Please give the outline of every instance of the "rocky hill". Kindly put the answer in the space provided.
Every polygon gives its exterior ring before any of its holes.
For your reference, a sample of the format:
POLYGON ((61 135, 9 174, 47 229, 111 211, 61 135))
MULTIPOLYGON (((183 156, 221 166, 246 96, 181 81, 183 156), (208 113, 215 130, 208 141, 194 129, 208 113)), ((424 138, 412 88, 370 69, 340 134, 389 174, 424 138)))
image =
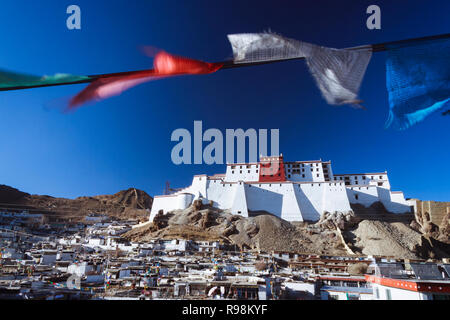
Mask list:
POLYGON ((112 195, 104 195, 89 197, 79 197, 75 199, 57 198, 45 195, 33 195, 26 193, 5 185, 0 185, 0 209, 17 210, 25 209, 34 212, 46 213, 50 215, 57 215, 61 217, 73 218, 82 217, 92 213, 109 215, 124 219, 144 219, 148 217, 151 207, 153 199, 144 191, 133 188, 121 191, 112 195))
POLYGON ((292 251, 316 254, 345 255, 377 255, 401 258, 422 259, 450 257, 450 244, 438 240, 430 235, 411 227, 407 216, 399 216, 383 211, 377 215, 373 208, 361 216, 351 211, 347 213, 327 213, 322 216, 321 220, 315 223, 290 223, 270 214, 263 212, 255 212, 247 218, 231 214, 227 211, 220 210, 196 201, 192 206, 185 210, 178 210, 165 214, 158 214, 153 223, 134 229, 124 235, 127 239, 137 241, 144 241, 157 238, 162 239, 184 238, 185 239, 218 241, 235 244, 241 248, 245 248, 266 251, 276 250, 283 251, 292 251))

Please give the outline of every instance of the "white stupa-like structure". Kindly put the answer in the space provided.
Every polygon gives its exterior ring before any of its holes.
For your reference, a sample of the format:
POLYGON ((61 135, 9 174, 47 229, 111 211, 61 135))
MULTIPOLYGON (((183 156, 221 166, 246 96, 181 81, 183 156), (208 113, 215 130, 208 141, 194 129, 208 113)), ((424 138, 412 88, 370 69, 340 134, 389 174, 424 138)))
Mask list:
POLYGON ((367 207, 378 201, 382 203, 389 212, 396 213, 405 213, 411 210, 404 197, 403 192, 391 191, 387 172, 383 172, 352 174, 333 174, 331 162, 322 160, 306 161, 284 162, 283 155, 260 157, 260 162, 227 164, 226 173, 211 176, 203 175, 194 175, 192 185, 172 194, 155 196, 150 215, 150 222, 161 209, 164 214, 177 209, 184 209, 190 206, 194 200, 199 199, 220 209, 229 209, 231 213, 248 217, 252 211, 265 211, 288 221, 317 221, 324 212, 347 212, 352 210, 350 204, 360 204, 367 207))

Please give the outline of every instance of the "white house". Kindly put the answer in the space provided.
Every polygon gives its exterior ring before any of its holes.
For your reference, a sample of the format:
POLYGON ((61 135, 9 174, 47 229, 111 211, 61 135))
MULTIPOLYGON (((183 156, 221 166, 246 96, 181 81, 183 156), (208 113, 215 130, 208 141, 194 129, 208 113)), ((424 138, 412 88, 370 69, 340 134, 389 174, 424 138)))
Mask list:
POLYGON ((372 284, 373 290, 373 296, 375 300, 450 300, 450 280, 448 279, 421 280, 411 279, 401 279, 389 278, 371 275, 366 277, 367 281, 372 284))

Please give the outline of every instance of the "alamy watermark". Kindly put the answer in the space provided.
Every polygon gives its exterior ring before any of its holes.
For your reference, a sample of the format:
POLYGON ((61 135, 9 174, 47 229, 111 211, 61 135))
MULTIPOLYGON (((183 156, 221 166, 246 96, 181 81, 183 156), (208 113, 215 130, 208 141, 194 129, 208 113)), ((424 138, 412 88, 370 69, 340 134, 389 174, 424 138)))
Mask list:
POLYGON ((74 273, 76 274, 72 274, 66 281, 66 285, 68 289, 81 289, 81 275, 74 273))
MULTIPOLYGON (((202 121, 194 121, 193 139, 190 130, 179 128, 172 132, 171 137, 171 142, 179 142, 172 148, 171 155, 172 162, 177 165, 182 164, 224 164, 224 136, 220 130, 215 128, 211 128, 203 132, 203 125, 202 121), (209 142, 204 148, 203 147, 203 142, 209 142)), ((246 162, 246 155, 248 155, 249 162, 258 162, 258 155, 268 156, 268 136, 270 132, 270 145, 271 155, 279 155, 279 129, 257 129, 250 128, 246 130, 240 129, 225 129, 225 157, 227 163, 242 163, 246 162), (246 147, 248 141, 248 152, 246 152, 246 147)))
POLYGON ((381 10, 379 6, 377 5, 371 5, 367 8, 366 13, 371 15, 366 19, 366 25, 369 30, 380 29, 381 29, 381 10))
MULTIPOLYGON (((80 6, 72 4, 67 7, 66 12, 69 16, 66 21, 66 25, 69 30, 81 30, 81 10, 80 6)), ((366 14, 370 15, 366 21, 366 25, 369 30, 381 29, 381 8, 377 5, 369 5, 366 10, 366 14)))
POLYGON ((66 13, 71 15, 67 18, 66 23, 66 25, 69 30, 80 30, 81 28, 81 10, 79 6, 77 5, 71 5, 67 7, 66 13))

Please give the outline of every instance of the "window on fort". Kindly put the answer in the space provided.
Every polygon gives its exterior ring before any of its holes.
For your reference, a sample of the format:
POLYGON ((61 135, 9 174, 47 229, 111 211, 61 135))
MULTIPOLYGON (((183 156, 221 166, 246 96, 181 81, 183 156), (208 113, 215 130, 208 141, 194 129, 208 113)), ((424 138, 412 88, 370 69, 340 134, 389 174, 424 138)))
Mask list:
POLYGON ((311 173, 313 170, 313 168, 311 168, 311 173))
POLYGON ((374 178, 374 176, 371 176, 372 181, 374 178))
POLYGON ((302 178, 305 178, 305 174, 302 174, 302 178))
POLYGON ((316 171, 319 171, 319 168, 317 168, 316 171))
POLYGON ((383 179, 383 176, 379 176, 380 179, 383 179))
POLYGON ((364 180, 366 180, 366 177, 364 176, 361 178, 364 180))
POLYGON ((250 170, 248 170, 248 173, 250 173, 250 170))
POLYGON ((234 174, 234 171, 232 171, 232 174, 234 174))
POLYGON ((235 169, 237 167, 235 166, 231 166, 231 169, 235 169))
POLYGON ((242 170, 240 170, 240 174, 242 174, 242 170))
POLYGON ((258 173, 258 170, 256 170, 256 173, 258 173))
POLYGON ((317 177, 319 177, 319 174, 317 174, 317 177))
POLYGON ((288 178, 291 178, 291 175, 289 173, 288 178))
POLYGON ((355 194, 355 199, 358 200, 358 194, 355 194))
POLYGON ((378 186, 383 186, 383 183, 382 182, 378 182, 378 186))

